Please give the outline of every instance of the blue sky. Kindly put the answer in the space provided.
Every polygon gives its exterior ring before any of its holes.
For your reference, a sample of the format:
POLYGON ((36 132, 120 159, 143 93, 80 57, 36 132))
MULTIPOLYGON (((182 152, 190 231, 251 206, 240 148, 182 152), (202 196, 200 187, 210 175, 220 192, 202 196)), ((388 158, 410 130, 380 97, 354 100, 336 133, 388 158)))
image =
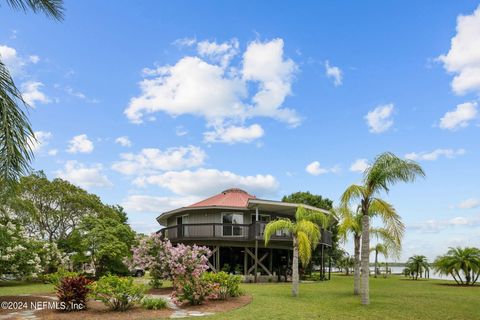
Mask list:
POLYGON ((261 197, 279 200, 282 195, 301 190, 321 194, 336 201, 347 186, 361 180, 360 170, 379 153, 389 151, 420 162, 427 173, 426 179, 412 184, 395 186, 386 198, 393 203, 407 224, 402 260, 414 253, 434 258, 449 246, 480 245, 480 161, 478 101, 480 89, 480 4, 473 1, 437 2, 324 2, 299 5, 295 2, 196 2, 66 1, 66 20, 58 23, 37 15, 14 12, 3 5, 0 9, 0 52, 33 109, 28 113, 42 143, 36 146, 34 168, 44 170, 48 176, 65 178, 101 196, 104 202, 124 204, 134 229, 145 232, 158 229, 155 219, 159 212, 180 206, 223 190, 229 186, 239 186, 261 197))

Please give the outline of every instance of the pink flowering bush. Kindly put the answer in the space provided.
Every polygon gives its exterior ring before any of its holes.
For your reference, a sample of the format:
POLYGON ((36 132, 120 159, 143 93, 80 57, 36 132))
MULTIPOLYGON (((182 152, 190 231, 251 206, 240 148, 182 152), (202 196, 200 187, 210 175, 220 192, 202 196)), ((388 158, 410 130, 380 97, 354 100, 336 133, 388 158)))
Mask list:
POLYGON ((187 301, 193 305, 200 304, 206 299, 216 298, 216 292, 215 285, 206 281, 202 278, 203 273, 209 268, 208 262, 211 252, 207 247, 194 246, 189 246, 181 244, 174 246, 167 240, 162 240, 159 234, 154 234, 149 237, 141 240, 138 246, 133 248, 133 254, 130 266, 147 269, 149 270, 153 278, 153 284, 160 282, 163 279, 170 279, 173 284, 173 291, 172 296, 177 303, 181 303, 187 301))

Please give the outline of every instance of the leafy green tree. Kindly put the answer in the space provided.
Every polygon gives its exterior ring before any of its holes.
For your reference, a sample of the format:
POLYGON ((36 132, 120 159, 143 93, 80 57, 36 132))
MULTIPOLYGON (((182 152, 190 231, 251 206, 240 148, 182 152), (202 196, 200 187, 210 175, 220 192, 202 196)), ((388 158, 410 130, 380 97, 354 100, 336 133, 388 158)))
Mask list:
POLYGON ((430 266, 426 257, 422 255, 415 255, 411 257, 407 261, 406 265, 410 272, 414 280, 417 280, 419 276, 425 272, 429 272, 430 266))
POLYGON ((297 192, 287 195, 282 198, 282 201, 285 202, 301 204, 313 206, 318 208, 328 210, 332 209, 333 201, 327 198, 324 198, 320 195, 316 195, 311 193, 307 191, 308 192, 297 192))
MULTIPOLYGON (((413 182, 419 176, 424 176, 425 174, 422 168, 418 164, 413 161, 401 159, 391 153, 387 152, 377 156, 372 165, 365 170, 363 178, 362 185, 353 184, 346 189, 341 198, 342 206, 349 206, 353 201, 360 200, 360 207, 362 228, 361 245, 361 301, 362 305, 367 305, 370 303, 369 294, 369 272, 370 240, 370 221, 371 207, 374 206, 378 210, 388 213, 390 205, 377 196, 382 192, 389 192, 389 187, 399 182, 413 182)), ((387 230, 391 233, 396 232, 389 221, 385 221, 387 230)), ((398 234, 398 238, 403 237, 398 234)))
POLYGON ((292 278, 292 295, 297 298, 299 291, 299 269, 298 271, 299 257, 303 266, 306 266, 309 262, 312 256, 312 252, 318 244, 321 237, 319 225, 325 229, 329 223, 329 217, 323 213, 318 211, 307 210, 303 207, 299 207, 296 212, 295 221, 285 218, 275 220, 268 223, 265 228, 264 235, 265 245, 267 245, 272 235, 279 231, 287 231, 292 235, 293 247, 292 278))
POLYGON ((451 275, 458 285, 474 285, 478 280, 480 276, 480 249, 471 247, 466 247, 464 248, 458 247, 456 248, 450 248, 446 254, 437 258, 433 264, 435 270, 439 273, 445 275, 451 275))
MULTIPOLYGON (((33 157, 32 144, 35 140, 34 134, 26 114, 27 105, 20 92, 15 85, 10 73, 2 61, 0 56, 0 186, 4 187, 11 184, 12 181, 16 181, 21 175, 27 173, 30 168, 30 163, 33 157)), ((24 11, 30 10, 35 13, 43 11, 47 16, 60 21, 63 17, 63 1, 59 0, 6 0, 6 2, 11 8, 24 11)))
POLYGON ((111 216, 98 217, 92 216, 85 216, 82 220, 77 230, 72 236, 80 240, 76 255, 77 262, 91 262, 94 267, 96 277, 100 276, 109 272, 116 273, 124 273, 128 272, 123 260, 131 255, 131 248, 135 240, 135 233, 127 223, 123 222, 120 216, 116 218, 111 216))
POLYGON ((64 241, 76 227, 77 225, 84 216, 101 214, 113 209, 104 205, 96 195, 91 194, 67 181, 58 178, 51 181, 47 178, 43 172, 37 172, 28 176, 22 177, 16 187, 16 195, 9 200, 10 208, 22 221, 27 232, 40 238, 53 242, 64 241))

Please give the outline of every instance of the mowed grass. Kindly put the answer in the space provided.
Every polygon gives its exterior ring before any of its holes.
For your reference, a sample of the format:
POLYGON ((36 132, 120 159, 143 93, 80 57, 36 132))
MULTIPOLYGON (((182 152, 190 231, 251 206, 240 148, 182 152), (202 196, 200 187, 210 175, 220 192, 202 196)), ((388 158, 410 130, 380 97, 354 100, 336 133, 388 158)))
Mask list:
MULTIPOLYGON (((414 281, 398 276, 392 276, 386 279, 382 278, 370 278, 371 305, 365 307, 360 305, 360 298, 353 295, 353 278, 334 274, 331 281, 308 283, 302 283, 300 287, 300 297, 296 298, 291 297, 291 287, 290 283, 254 284, 247 284, 241 285, 245 292, 253 296, 252 303, 242 308, 208 317, 202 317, 202 319, 270 319, 274 320, 283 319, 394 319, 480 319, 480 286, 470 287, 462 287, 454 286, 452 281, 430 280, 420 280, 414 281)), ((55 288, 50 284, 17 282, 0 282, 0 295, 38 294, 52 292, 55 288)))
POLYGON ((54 286, 51 284, 47 284, 35 282, 15 281, 0 281, 0 296, 18 295, 25 294, 31 294, 50 293, 54 291, 54 286))
POLYGON ((291 297, 290 284, 244 284, 243 288, 247 294, 253 295, 253 300, 251 304, 236 310, 212 316, 206 319, 270 319, 274 320, 283 319, 399 319, 480 319, 480 286, 470 287, 461 287, 453 286, 451 281, 431 280, 420 280, 414 281, 398 276, 392 276, 386 279, 382 278, 370 278, 370 290, 371 304, 367 306, 361 306, 359 297, 353 295, 353 278, 339 275, 335 275, 331 281, 308 283, 302 283, 300 287, 300 296, 296 298, 291 297))

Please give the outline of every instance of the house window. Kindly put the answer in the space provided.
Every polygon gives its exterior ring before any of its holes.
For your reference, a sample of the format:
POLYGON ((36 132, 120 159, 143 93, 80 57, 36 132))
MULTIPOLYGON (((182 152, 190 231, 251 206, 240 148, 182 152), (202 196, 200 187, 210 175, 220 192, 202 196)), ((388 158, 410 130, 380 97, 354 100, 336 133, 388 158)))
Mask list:
MULTIPOLYGON (((262 222, 266 222, 266 223, 270 222, 271 218, 270 215, 264 214, 259 214, 259 221, 262 222)), ((253 224, 256 220, 256 214, 252 214, 251 216, 251 220, 253 224)))
POLYGON ((222 223, 224 224, 228 224, 223 226, 223 236, 241 236, 243 235, 242 228, 241 226, 235 226, 235 224, 243 224, 243 214, 241 213, 222 213, 222 223))
POLYGON ((189 224, 188 226, 189 221, 189 217, 188 215, 184 215, 182 216, 178 216, 176 220, 177 224, 178 225, 180 226, 179 233, 180 238, 182 236, 188 237, 189 235, 189 224))

